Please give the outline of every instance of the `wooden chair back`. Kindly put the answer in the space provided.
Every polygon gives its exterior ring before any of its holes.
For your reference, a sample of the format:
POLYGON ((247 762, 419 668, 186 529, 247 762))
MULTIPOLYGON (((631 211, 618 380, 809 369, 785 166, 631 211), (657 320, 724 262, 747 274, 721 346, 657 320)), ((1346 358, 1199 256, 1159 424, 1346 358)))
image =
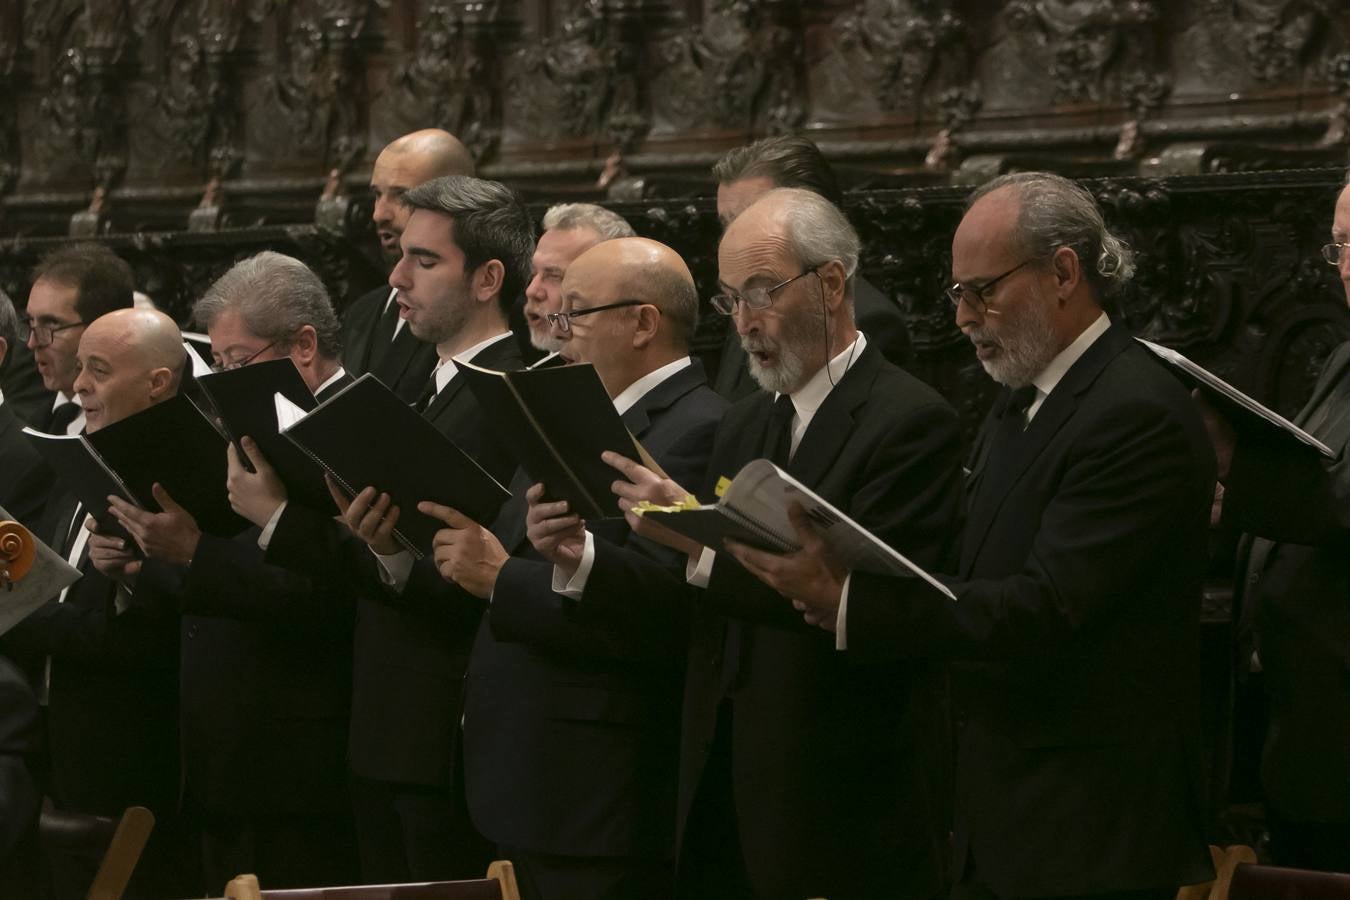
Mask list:
POLYGON ((100 859, 95 876, 87 894, 88 900, 120 900, 128 885, 154 826, 154 816, 147 808, 137 806, 128 808, 119 819, 47 809, 42 812, 39 822, 39 838, 45 856, 59 866, 62 858, 100 859))
POLYGON ((490 864, 485 878, 460 881, 269 890, 262 890, 254 875, 242 875, 232 880, 226 887, 224 900, 521 900, 512 865, 509 861, 497 861, 490 864))
POLYGON ((1317 871, 1252 864, 1241 864, 1236 867, 1226 900, 1347 900, 1350 896, 1350 874, 1317 871))

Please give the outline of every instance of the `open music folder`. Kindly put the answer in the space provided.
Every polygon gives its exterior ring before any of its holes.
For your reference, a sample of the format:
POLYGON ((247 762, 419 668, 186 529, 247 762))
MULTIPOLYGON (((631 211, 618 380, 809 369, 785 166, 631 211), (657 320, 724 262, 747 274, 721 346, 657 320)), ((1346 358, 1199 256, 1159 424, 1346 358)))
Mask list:
POLYGON ((812 524, 820 531, 831 560, 844 568, 879 574, 921 578, 949 599, 957 599, 948 587, 767 459, 756 459, 746 464, 734 478, 719 485, 722 494, 715 504, 701 505, 692 500, 685 506, 665 507, 639 504, 638 514, 713 549, 723 550, 727 538, 764 550, 785 555, 801 548, 788 512, 793 504, 799 504, 812 524))
POLYGON ((24 524, 15 522, 4 508, 0 507, 0 619, 0 634, 4 634, 48 600, 57 597, 63 589, 74 584, 82 574, 32 533, 24 524))

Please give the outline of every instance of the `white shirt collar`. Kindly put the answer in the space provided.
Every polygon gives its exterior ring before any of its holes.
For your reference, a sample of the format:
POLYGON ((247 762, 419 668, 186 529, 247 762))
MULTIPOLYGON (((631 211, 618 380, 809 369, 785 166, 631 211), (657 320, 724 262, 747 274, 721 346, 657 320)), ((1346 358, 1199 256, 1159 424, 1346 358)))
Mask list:
POLYGON ((635 381, 622 391, 613 401, 618 414, 623 415, 648 393, 670 377, 692 364, 692 358, 685 356, 648 373, 635 381))
POLYGON ((1033 418, 1045 399, 1053 390, 1073 365, 1101 335, 1107 331, 1111 324, 1108 315, 1104 312, 1069 345, 1051 360, 1050 363, 1031 381, 1037 389, 1037 394, 1026 414, 1028 423, 1033 418))
POLYGON ((83 405, 80 397, 77 392, 68 397, 64 394, 58 391, 53 399, 52 410, 54 411, 67 403, 74 403, 83 410, 83 405))
POLYGON ((437 394, 443 391, 458 371, 453 363, 454 359, 470 362, 480 353, 488 347, 503 340, 514 337, 514 332, 506 331, 480 342, 455 355, 451 360, 439 360, 433 374, 435 381, 437 394))
MULTIPOLYGON (((387 312, 391 304, 395 302, 398 292, 398 288, 391 288, 381 309, 381 315, 387 312)), ((401 315, 396 320, 393 336, 396 337, 407 323, 401 315)))
MULTIPOLYGON (((790 450, 794 453, 802 436, 816 413, 834 387, 863 354, 867 344, 865 336, 860 330, 856 339, 819 370, 797 391, 790 396, 795 411, 790 450)), ((776 393, 775 400, 780 395, 776 393)))
POLYGON ((345 370, 342 366, 339 366, 333 375, 320 384, 314 393, 316 396, 335 384, 339 381, 346 375, 345 370))

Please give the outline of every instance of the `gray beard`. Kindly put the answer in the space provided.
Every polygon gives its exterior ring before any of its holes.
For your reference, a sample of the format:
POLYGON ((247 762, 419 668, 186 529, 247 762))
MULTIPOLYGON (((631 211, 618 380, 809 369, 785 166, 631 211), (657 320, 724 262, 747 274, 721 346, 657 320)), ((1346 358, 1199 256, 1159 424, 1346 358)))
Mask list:
POLYGON ((778 341, 772 341, 764 337, 746 336, 741 339, 742 347, 746 350, 748 370, 753 380, 763 389, 772 393, 789 394, 801 388, 812 373, 807 371, 814 347, 823 347, 825 343, 825 314, 818 304, 808 303, 802 313, 786 322, 778 341), (752 350, 773 351, 777 358, 777 365, 767 368, 760 365, 752 354, 752 350))
MULTIPOLYGON (((1056 357, 1056 338, 1050 323, 1047 308, 1039 301, 1024 305, 1015 317, 1006 317, 999 343, 1001 351, 993 360, 981 361, 983 367, 993 380, 1014 389, 1028 385, 1056 357)), ((991 335, 982 328, 973 328, 967 333, 972 341, 988 339, 991 335)))
POLYGON ((540 338, 532 330, 530 333, 530 342, 532 347, 545 353, 557 353, 562 347, 563 342, 551 334, 545 336, 540 338))

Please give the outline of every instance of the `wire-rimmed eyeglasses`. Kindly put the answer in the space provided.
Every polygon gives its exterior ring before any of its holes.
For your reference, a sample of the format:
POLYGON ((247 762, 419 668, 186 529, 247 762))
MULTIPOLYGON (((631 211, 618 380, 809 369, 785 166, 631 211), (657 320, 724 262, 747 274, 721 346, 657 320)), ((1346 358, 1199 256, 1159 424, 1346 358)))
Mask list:
POLYGON ((46 347, 53 343, 56 333, 88 324, 82 321, 60 324, 34 322, 31 318, 25 317, 18 320, 17 337, 22 343, 27 343, 30 337, 34 338, 33 344, 35 348, 46 347))
POLYGON ((1333 242, 1321 246, 1321 254, 1324 260, 1329 264, 1335 266, 1339 266, 1346 251, 1346 248, 1350 248, 1350 242, 1333 242))
POLYGON ((549 324, 560 332, 565 333, 571 331, 571 319, 603 311, 641 305, 649 305, 645 301, 630 299, 604 305, 565 312, 550 313, 545 316, 549 324))
POLYGON ((765 309, 773 303, 773 294, 795 281, 813 272, 818 274, 818 267, 810 267, 798 274, 770 287, 754 287, 738 292, 728 290, 713 296, 710 300, 713 309, 722 315, 729 316, 733 315, 738 305, 743 303, 746 308, 753 310, 765 309))
POLYGON ((212 367, 214 371, 219 372, 232 371, 245 367, 255 360, 260 356, 277 345, 280 341, 274 341, 245 358, 229 362, 224 362, 218 365, 212 367))
POLYGON ((1032 259, 1027 259, 1001 274, 980 284, 966 284, 959 282, 954 283, 944 291, 954 308, 964 300, 971 309, 981 313, 998 311, 989 308, 987 297, 997 284, 1033 261, 1032 259))

